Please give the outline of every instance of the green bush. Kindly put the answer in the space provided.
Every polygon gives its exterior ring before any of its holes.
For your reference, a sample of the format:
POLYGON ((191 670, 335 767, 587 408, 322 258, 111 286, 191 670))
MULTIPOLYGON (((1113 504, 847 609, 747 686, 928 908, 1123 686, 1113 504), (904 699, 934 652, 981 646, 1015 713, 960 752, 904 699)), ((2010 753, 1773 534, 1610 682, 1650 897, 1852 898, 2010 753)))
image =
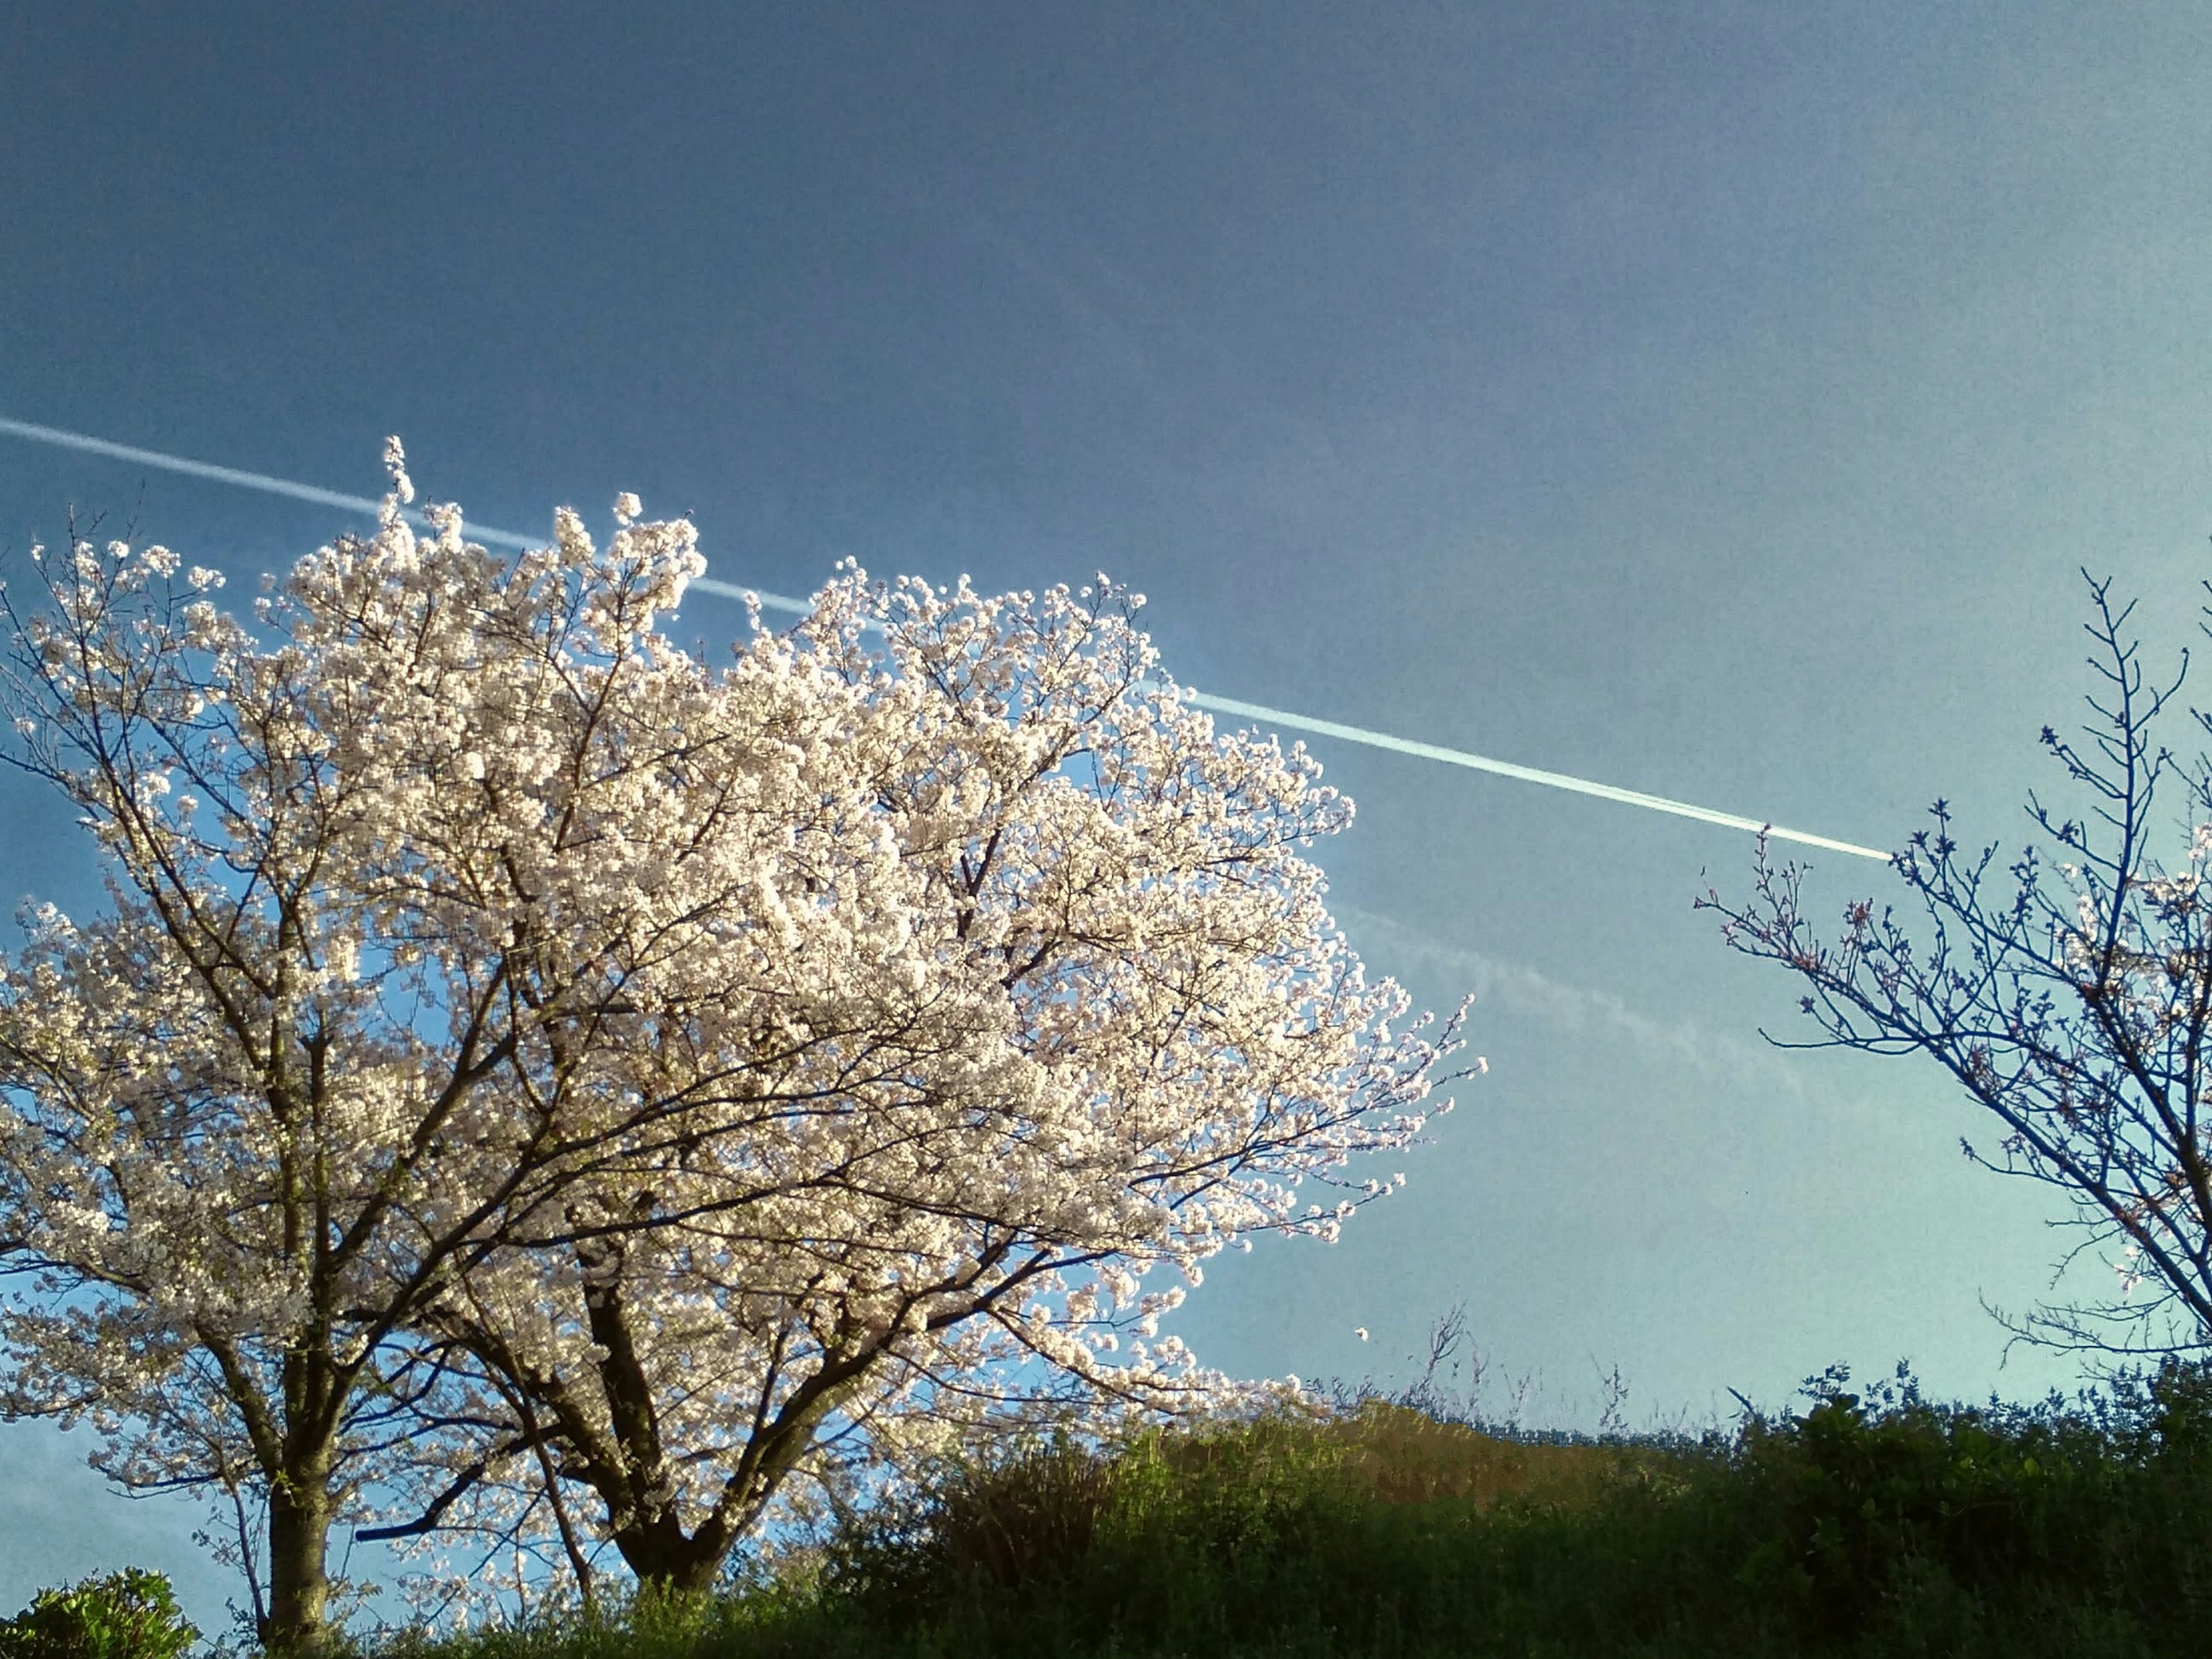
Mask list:
POLYGON ((1373 1403, 1325 1419, 1287 1415, 1191 1433, 1152 1433, 1113 1448, 1041 1437, 940 1468, 921 1492, 857 1516, 810 1564, 711 1604, 624 1608, 529 1629, 399 1645, 388 1659, 1133 1659, 1455 1656, 1917 1659, 2197 1659, 2212 1642, 2212 1369, 2172 1363, 2076 1405, 1958 1407, 1926 1402, 1906 1374, 1857 1389, 1839 1368, 1812 1381, 1802 1412, 1701 1438, 1538 1445, 1373 1403))
POLYGON ((1350 1496, 1343 1472, 1347 1448, 1316 1422, 1273 1418, 1195 1433, 1146 1433, 1109 1451, 1061 1437, 1020 1441, 976 1457, 947 1461, 918 1494, 861 1516, 832 1543, 824 1581, 833 1597, 903 1617, 995 1591, 1022 1592, 1045 1585, 1061 1595, 1076 1581, 1115 1570, 1105 1564, 1132 1553, 1157 1562, 1194 1556, 1222 1560, 1255 1560, 1281 1553, 1306 1512, 1350 1496))
POLYGON ((691 1595, 645 1592, 601 1597, 595 1607, 544 1608, 518 1622, 489 1622, 464 1631, 433 1632, 413 1627, 387 1631, 360 1651, 365 1659, 821 1659, 850 1653, 857 1659, 868 1652, 866 1644, 839 1645, 844 1629, 823 1617, 811 1596, 781 1584, 762 1583, 737 1594, 691 1595))
POLYGON ((1788 1607, 1802 1624, 1830 1632, 1856 1632, 1944 1602, 2014 1607, 2057 1601, 2104 1607, 2148 1633, 2202 1630, 2212 1584, 2205 1540, 2212 1532, 2212 1373, 2171 1360, 2154 1376, 2123 1378, 2094 1408, 2069 1410, 2056 1398, 2037 1407, 1940 1406, 1923 1401, 1906 1370, 1860 1394, 1847 1390, 1848 1373, 1837 1367, 1808 1384, 1811 1409, 1777 1427, 1753 1422, 1740 1438, 1717 1497, 1737 1507, 1755 1541, 1736 1574, 1747 1589, 1788 1607))
POLYGON ((69 1588, 42 1590, 26 1610, 0 1626, 0 1659, 179 1659, 199 1638, 199 1632, 182 1617, 167 1578, 160 1573, 133 1567, 101 1578, 88 1578, 69 1588))
POLYGON ((1373 1406, 1322 1422, 1285 1417, 1194 1436, 1148 1436, 1111 1456, 1062 1443, 1022 1446, 994 1460, 951 1468, 915 1503, 865 1518, 831 1547, 825 1605, 875 1629, 879 1651, 957 1655, 1394 1654, 2198 1654, 2212 1604, 2212 1376, 2174 1364, 2081 1407, 1935 1406, 1904 1373, 1855 1393, 1840 1368, 1811 1382, 1803 1413, 1700 1440, 1530 1447, 1373 1406))

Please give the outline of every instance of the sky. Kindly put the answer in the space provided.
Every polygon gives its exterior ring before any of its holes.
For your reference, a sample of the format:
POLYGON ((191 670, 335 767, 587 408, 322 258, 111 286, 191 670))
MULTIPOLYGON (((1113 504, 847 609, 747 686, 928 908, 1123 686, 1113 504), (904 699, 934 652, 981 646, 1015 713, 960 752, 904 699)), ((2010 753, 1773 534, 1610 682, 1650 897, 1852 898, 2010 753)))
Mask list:
MULTIPOLYGON (((2211 17, 2192 5, 1361 4, 317 9, 239 3, 216 9, 84 4, 12 18, 0 87, 0 415, 362 495, 380 490, 382 437, 402 434, 417 485, 486 524, 542 532, 562 501, 602 522, 617 490, 696 520, 715 578, 804 594, 848 556, 873 571, 1028 588, 1107 573, 1139 590, 1167 670, 1201 690, 1893 848, 1947 796, 1969 842, 2021 840, 2027 791, 2053 785, 2034 737, 2079 710, 2084 565, 2134 595, 2154 657, 2193 637, 2212 518, 2211 17)), ((2069 1363, 2014 1349, 1983 1307, 2033 1302, 2063 1245, 2047 1196, 1967 1166, 1972 1107, 1913 1061, 1769 1047, 1801 1030, 1787 975, 1732 957, 1692 898, 1749 886, 1749 835, 1316 737, 1358 823, 1318 854, 1356 948, 1437 1010, 1474 991, 1471 1045, 1491 1062, 1404 1163, 1410 1185, 1326 1245, 1280 1240, 1214 1264, 1179 1328, 1205 1360, 1242 1375, 1404 1378, 1433 1318, 1463 1303, 1494 1411, 1589 1428, 1618 1366, 1631 1426, 1712 1421, 1735 1389, 1770 1407, 1835 1360, 1872 1372, 1909 1358, 1935 1394, 2031 1397, 2075 1378, 2069 1363)), ((0 436, 0 564, 93 512, 246 580, 357 525, 342 511, 0 436)), ((0 1427, 0 1613, 57 1579, 133 1560, 172 1570, 206 1623, 229 1589, 192 1549, 189 1510, 106 1495, 69 1437, 0 1427)), ((97 870, 53 802, 0 781, 0 896, 96 904, 97 870)), ((1874 862, 1813 854, 1821 910, 1898 884, 1874 862)), ((719 648, 744 629, 738 606, 696 595, 678 630, 719 648)))

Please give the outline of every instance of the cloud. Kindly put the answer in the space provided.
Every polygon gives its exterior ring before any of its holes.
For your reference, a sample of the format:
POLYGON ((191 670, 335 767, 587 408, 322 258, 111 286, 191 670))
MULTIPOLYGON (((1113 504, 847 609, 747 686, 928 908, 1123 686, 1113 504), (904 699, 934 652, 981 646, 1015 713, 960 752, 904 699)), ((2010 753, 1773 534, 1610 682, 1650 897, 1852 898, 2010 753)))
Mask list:
POLYGON ((1378 913, 1339 905, 1334 913, 1360 945, 1362 957, 1401 978, 1404 969, 1418 967, 1474 994, 1478 1010, 1492 1010, 1538 1023, 1585 1046, 1598 1036, 1626 1041, 1672 1065, 1711 1077, 1754 1078, 1762 1085, 1802 1097, 1805 1081, 1781 1054, 1768 1046, 1711 1031, 1687 1021, 1665 1021, 1640 1012, 1613 993, 1563 982, 1528 965, 1448 943, 1378 913))

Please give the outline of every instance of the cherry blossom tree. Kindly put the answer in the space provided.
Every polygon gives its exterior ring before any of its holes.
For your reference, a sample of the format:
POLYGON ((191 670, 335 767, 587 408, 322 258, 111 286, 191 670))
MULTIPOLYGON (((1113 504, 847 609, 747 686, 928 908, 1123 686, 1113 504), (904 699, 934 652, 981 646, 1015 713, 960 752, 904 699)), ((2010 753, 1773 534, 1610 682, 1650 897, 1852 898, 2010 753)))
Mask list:
POLYGON ((40 560, 52 608, 17 613, 6 686, 26 767, 73 801, 110 870, 110 913, 84 922, 40 908, 0 976, 0 1261, 18 1275, 0 1313, 6 1410, 95 1423, 100 1468, 125 1486, 208 1488, 228 1502, 263 1637, 275 1648, 314 1647, 328 1626, 330 1528, 413 1493, 422 1526, 507 1500, 557 1525, 577 1562, 607 1535, 644 1577, 696 1583, 787 1485, 855 1436, 886 1443, 1024 1392, 1115 1398, 1156 1409, 1211 1385, 1152 1325, 1176 1294, 1138 1283, 1259 1230, 1330 1231, 1371 1181, 1315 1206, 1299 1188, 1412 1135, 1440 1048, 1401 1030, 1396 988, 1365 984, 1297 849, 1349 816, 1300 752, 1215 732, 1163 678, 1113 590, 1004 600, 833 583, 807 625, 710 672, 659 629, 702 565, 688 524, 645 524, 629 496, 603 550, 565 511, 550 547, 507 561, 467 543, 452 507, 411 530, 398 445, 380 530, 309 555, 244 624, 208 598, 219 575, 118 543, 40 560))
MULTIPOLYGON (((808 1038, 852 1024, 845 975, 793 927, 755 931, 757 1030, 774 1030, 781 1086, 823 1103, 775 1137, 726 1138, 656 1172, 651 1231, 548 1252, 511 1247, 430 1310, 449 1379, 470 1376, 449 1473, 413 1520, 368 1536, 452 1526, 465 1493, 498 1537, 534 1516, 588 1584, 579 1534, 603 1533, 641 1579, 702 1589, 787 1485, 857 1443, 878 1458, 939 1442, 959 1425, 1028 1397, 1103 1411, 1193 1409, 1229 1390, 1154 1327, 1182 1291, 1142 1287, 1154 1267, 1196 1284, 1204 1258, 1255 1231, 1334 1232, 1376 1180, 1312 1204, 1299 1190, 1357 1154, 1405 1146, 1439 1051, 1411 1030, 1390 1034, 1406 1000, 1390 983, 1370 986, 1323 908, 1321 874, 1300 853, 1350 816, 1305 756, 1249 735, 1224 736, 1161 675, 1127 598, 1109 586, 984 599, 967 587, 872 586, 856 571, 825 589, 793 635, 757 639, 726 684, 746 708, 754 683, 813 684, 828 714, 811 748, 827 815, 822 847, 795 852, 809 891, 840 909, 873 904, 919 967, 906 1025, 941 1029, 945 1008, 972 1050, 954 1071, 900 1050, 894 1067, 808 1038), (859 844, 890 860, 880 881, 843 890, 825 860, 859 844), (562 1488, 579 1490, 588 1524, 575 1522, 562 1488)), ((726 1059, 673 1007, 641 1063, 689 1077, 726 1059)), ((610 1208, 646 1201, 627 1188, 604 1194, 610 1208)))
POLYGON ((1803 1045, 1926 1055, 1994 1119, 1999 1137, 1990 1152, 1962 1140, 1966 1155, 1985 1167, 2051 1188, 2070 1202, 2082 1243, 2065 1261, 2100 1254, 2114 1275, 2107 1295, 2050 1304, 2005 1320, 2020 1337, 2063 1349, 2124 1357, 2212 1350, 2212 755, 2183 763, 2157 740, 2156 726, 2182 682, 2150 682, 2108 582, 2091 581, 2093 667, 2100 682, 2080 741, 2044 727, 2041 741, 2083 801, 2079 816, 2029 799, 2034 838, 2009 860, 1960 847, 1947 803, 1891 861, 1911 900, 1905 913, 1863 897, 1844 906, 1840 933, 1826 939, 1808 915, 1802 869, 1771 865, 1762 843, 1752 897, 1736 905, 1710 891, 1698 905, 1716 910, 1735 949, 1789 968, 1802 983, 1802 1009, 1822 1035, 1803 1045))

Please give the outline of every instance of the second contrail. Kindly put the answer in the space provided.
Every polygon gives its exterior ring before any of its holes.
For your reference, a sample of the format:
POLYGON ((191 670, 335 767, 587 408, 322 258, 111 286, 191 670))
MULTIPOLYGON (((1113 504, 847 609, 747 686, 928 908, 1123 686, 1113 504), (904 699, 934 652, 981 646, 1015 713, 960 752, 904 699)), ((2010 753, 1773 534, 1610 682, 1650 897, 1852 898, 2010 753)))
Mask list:
MULTIPOLYGON (((1890 855, 1875 848, 1667 798, 1212 694, 1190 693, 1189 700, 1200 708, 1297 732, 1397 753, 1862 858, 1887 862, 1890 855)), ((0 416, 0 434, 289 498, 375 515, 382 505, 374 498, 349 495, 274 476, 208 463, 55 428, 0 416)), ((805 601, 702 576, 690 585, 696 590, 732 599, 756 599, 763 608, 804 615, 812 609, 805 601)), ((545 539, 470 523, 466 533, 482 543, 521 550, 543 546, 545 539)))

